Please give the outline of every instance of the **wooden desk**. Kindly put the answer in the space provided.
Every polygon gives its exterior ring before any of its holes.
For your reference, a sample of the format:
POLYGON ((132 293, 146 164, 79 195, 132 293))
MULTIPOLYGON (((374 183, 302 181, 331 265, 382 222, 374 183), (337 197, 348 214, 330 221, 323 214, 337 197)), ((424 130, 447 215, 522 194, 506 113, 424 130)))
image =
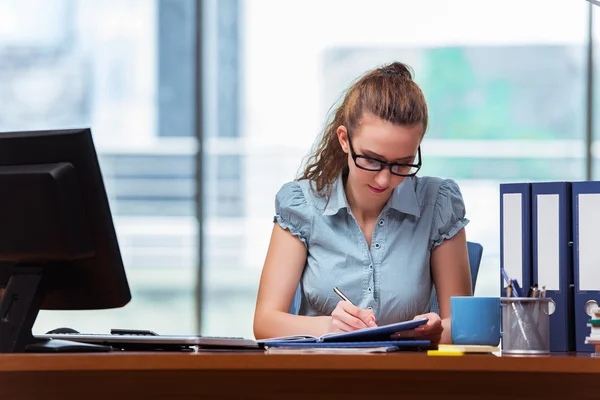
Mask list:
POLYGON ((233 354, 186 354, 111 353, 88 355, 58 355, 50 354, 28 355, 0 355, 0 399, 176 399, 294 399, 309 400, 407 398, 420 399, 496 399, 500 400, 536 398, 545 399, 600 399, 600 391, 594 388, 600 380, 600 358, 585 356, 498 357, 491 355, 474 355, 454 357, 433 357, 417 353, 376 355, 295 355, 233 354))

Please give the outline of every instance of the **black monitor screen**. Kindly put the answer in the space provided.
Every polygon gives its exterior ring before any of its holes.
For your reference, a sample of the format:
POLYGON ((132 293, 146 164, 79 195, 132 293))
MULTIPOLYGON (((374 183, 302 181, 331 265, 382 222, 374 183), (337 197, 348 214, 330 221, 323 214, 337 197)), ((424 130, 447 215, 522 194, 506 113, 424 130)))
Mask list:
MULTIPOLYGON (((7 288, 0 304, 0 311, 16 307, 8 302, 16 303, 18 297, 28 297, 23 291, 36 292, 38 305, 25 308, 65 310, 102 309, 121 307, 130 302, 131 296, 121 256, 100 168, 90 129, 73 129, 67 130, 16 132, 0 133, 0 288, 7 288), (40 277, 34 289, 28 277, 40 277), (13 281, 12 299, 6 297, 11 292, 9 283, 13 281)), ((7 334, 0 329, 0 339, 7 334)))

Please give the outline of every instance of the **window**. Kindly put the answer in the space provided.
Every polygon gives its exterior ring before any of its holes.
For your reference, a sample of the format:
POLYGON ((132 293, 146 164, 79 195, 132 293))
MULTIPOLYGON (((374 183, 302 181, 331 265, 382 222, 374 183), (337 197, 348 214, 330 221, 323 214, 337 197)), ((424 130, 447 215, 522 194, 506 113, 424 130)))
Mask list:
POLYGON ((195 294, 198 258, 198 225, 196 215, 196 64, 197 23, 195 3, 187 0, 110 0, 99 2, 80 0, 9 0, 0 2, 0 131, 91 126, 99 157, 133 298, 125 308, 113 310, 70 312, 41 311, 33 331, 42 332, 61 326, 69 326, 84 332, 107 332, 112 328, 126 327, 152 330, 162 333, 194 332, 196 328, 195 294))
MULTIPOLYGON (((78 0, 3 0, 0 5, 0 131, 91 126, 133 295, 133 301, 123 309, 88 312, 42 312, 33 330, 41 332, 63 325, 89 332, 105 332, 114 327, 149 329, 162 333, 194 333, 201 322, 201 334, 250 336, 258 283, 273 225, 274 195, 284 183, 295 178, 324 123, 328 110, 354 78, 378 64, 398 60, 411 64, 431 106, 431 125, 422 147, 424 163, 420 173, 455 178, 461 185, 471 223, 467 229, 469 239, 482 243, 485 250, 475 294, 497 295, 499 288, 499 183, 520 180, 585 180, 587 18, 591 7, 586 1, 507 0, 502 2, 389 0, 329 0, 314 2, 267 0, 108 0, 101 2, 78 0), (200 297, 195 292, 201 271, 200 297), (202 143, 197 143, 196 132, 202 131, 202 143)), ((596 63, 594 116, 600 114, 600 29, 596 22, 594 30, 596 63)), ((595 143, 596 176, 600 175, 598 139, 595 143)), ((594 121, 595 138, 600 130, 600 122, 594 121)))
MULTIPOLYGON (((245 1, 204 1, 205 42, 204 75, 205 88, 204 155, 208 159, 226 154, 239 157, 241 165, 240 188, 242 211, 235 217, 209 213, 205 217, 203 332, 210 334, 233 334, 251 336, 257 286, 273 224, 274 196, 282 184, 293 179, 321 129, 329 108, 356 76, 382 63, 398 59, 411 65, 428 98, 432 122, 423 144, 423 174, 455 178, 461 186, 471 222, 467 229, 469 239, 482 243, 485 249, 475 295, 497 295, 499 291, 499 183, 523 180, 585 180, 585 112, 586 69, 585 56, 588 3, 534 1, 483 2, 475 0, 440 1, 376 0, 370 2, 335 0, 317 2, 245 1), (239 120, 238 135, 219 135, 224 115, 239 120), (233 80, 241 85, 233 100, 225 76, 236 70, 233 80)), ((209 161, 204 199, 219 199, 220 194, 209 192, 219 164, 209 161)))

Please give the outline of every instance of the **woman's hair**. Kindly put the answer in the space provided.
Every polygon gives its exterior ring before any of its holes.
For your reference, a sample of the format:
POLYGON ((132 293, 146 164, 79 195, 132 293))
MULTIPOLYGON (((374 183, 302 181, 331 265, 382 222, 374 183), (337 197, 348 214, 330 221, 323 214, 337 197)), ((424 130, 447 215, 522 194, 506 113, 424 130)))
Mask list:
POLYGON ((325 127, 316 147, 309 156, 304 171, 299 179, 311 179, 311 186, 316 192, 329 198, 331 194, 332 184, 347 165, 347 157, 339 143, 337 135, 337 128, 341 125, 345 126, 349 132, 354 131, 365 113, 371 114, 396 125, 412 125, 420 123, 423 125, 423 135, 427 129, 428 115, 426 100, 420 87, 413 81, 412 74, 408 66, 398 61, 370 71, 358 79, 347 91, 341 104, 330 116, 330 121, 325 127))

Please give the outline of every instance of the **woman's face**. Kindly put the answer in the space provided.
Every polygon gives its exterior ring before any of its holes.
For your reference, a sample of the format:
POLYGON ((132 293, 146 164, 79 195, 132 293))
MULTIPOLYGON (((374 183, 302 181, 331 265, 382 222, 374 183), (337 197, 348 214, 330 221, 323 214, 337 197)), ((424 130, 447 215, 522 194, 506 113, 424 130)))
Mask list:
MULTIPOLYGON (((339 141, 343 149, 348 155, 349 179, 356 195, 365 196, 374 200, 381 199, 386 199, 390 196, 393 189, 403 181, 405 177, 392 174, 389 167, 385 166, 381 171, 370 171, 358 167, 353 158, 351 148, 357 156, 369 157, 369 159, 357 158, 357 162, 364 167, 372 169, 378 165, 377 161, 402 164, 413 163, 417 162, 416 156, 423 134, 423 128, 422 124, 402 126, 386 122, 371 114, 365 114, 358 127, 354 131, 348 132, 345 126, 340 126, 337 132, 339 141)), ((394 169, 402 173, 409 172, 405 169, 394 169)))

